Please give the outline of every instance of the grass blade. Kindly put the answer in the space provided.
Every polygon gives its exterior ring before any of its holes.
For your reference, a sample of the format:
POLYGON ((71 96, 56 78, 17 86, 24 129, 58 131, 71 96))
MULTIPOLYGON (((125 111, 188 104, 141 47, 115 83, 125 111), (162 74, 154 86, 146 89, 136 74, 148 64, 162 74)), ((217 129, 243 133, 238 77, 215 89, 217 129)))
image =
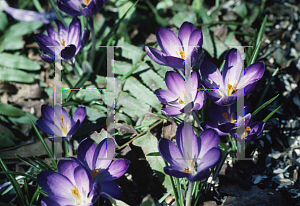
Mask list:
MULTIPOLYGON (((8 179, 11 183, 15 190, 18 197, 19 197, 22 204, 22 205, 26 205, 25 201, 24 200, 24 196, 18 183, 14 177, 11 173, 6 173, 6 175, 8 179)), ((0 173, 6 172, 10 172, 1 157, 0 158, 0 166, 3 171, 1 172, 0 173)))
POLYGON ((266 102, 254 111, 252 114, 254 116, 261 110, 264 108, 276 99, 280 94, 277 94, 277 95, 268 101, 266 102))
POLYGON ((54 158, 54 156, 52 152, 49 148, 44 139, 39 132, 35 124, 32 119, 30 119, 34 129, 37 135, 43 146, 49 157, 50 158, 51 158, 53 165, 56 169, 57 165, 57 164, 54 158))
POLYGON ((275 115, 276 111, 280 109, 282 105, 281 105, 274 110, 265 118, 264 119, 263 121, 265 122, 269 120, 273 115, 274 113, 275 115))

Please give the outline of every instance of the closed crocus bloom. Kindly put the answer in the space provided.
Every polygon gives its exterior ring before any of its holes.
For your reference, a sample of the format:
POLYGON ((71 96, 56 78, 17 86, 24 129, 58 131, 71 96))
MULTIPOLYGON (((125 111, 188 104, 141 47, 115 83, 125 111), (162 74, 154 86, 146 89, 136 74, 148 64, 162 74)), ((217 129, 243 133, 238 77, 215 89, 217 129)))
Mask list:
POLYGON ((84 107, 78 107, 73 116, 71 120, 67 113, 62 107, 61 107, 57 105, 53 108, 47 105, 42 105, 41 110, 42 115, 42 119, 37 120, 37 126, 44 132, 50 135, 52 135, 55 137, 47 137, 52 141, 61 141, 65 139, 70 139, 73 134, 75 134, 78 129, 83 121, 86 115, 86 108, 84 107))
POLYGON ((51 10, 43 13, 41 13, 34 11, 18 9, 10 7, 9 6, 4 0, 1 0, 0 3, 4 10, 6 12, 9 14, 15 19, 19 21, 23 21, 27 22, 34 21, 39 21, 45 24, 49 24, 50 23, 55 19, 57 18, 55 12, 51 10))
POLYGON ((41 49, 50 54, 51 55, 43 54, 42 53, 41 58, 45 61, 49 63, 53 63, 55 59, 55 56, 59 56, 61 59, 70 63, 73 63, 75 56, 81 51, 88 41, 90 32, 87 28, 84 29, 81 37, 81 24, 78 18, 75 16, 70 24, 68 30, 59 20, 55 20, 57 31, 56 33, 53 28, 49 25, 46 26, 48 36, 41 34, 34 34, 34 38, 38 44, 41 49))
POLYGON ((265 67, 262 62, 256 62, 250 65, 243 70, 243 61, 240 52, 236 49, 230 49, 226 54, 224 58, 225 64, 221 75, 219 69, 211 62, 208 59, 204 58, 201 62, 199 66, 199 72, 203 79, 203 83, 206 88, 206 93, 210 99, 215 100, 215 103, 221 106, 227 106, 232 104, 236 102, 238 96, 244 96, 248 94, 253 91, 255 87, 258 80, 260 80, 264 73, 265 67), (238 92, 237 90, 243 90, 238 92))
POLYGON ((206 99, 204 91, 199 89, 200 88, 198 76, 196 72, 192 72, 190 78, 186 81, 190 81, 191 90, 190 88, 191 95, 186 94, 186 85, 183 78, 177 73, 173 71, 167 71, 165 78, 166 85, 169 90, 156 89, 155 93, 160 101, 164 104, 171 107, 163 108, 161 111, 164 115, 169 116, 175 116, 184 113, 188 113, 194 110, 200 110, 206 102, 206 99))
POLYGON ((113 139, 109 138, 102 140, 96 147, 94 143, 90 138, 86 138, 79 143, 77 155, 80 161, 87 169, 94 179, 96 181, 100 183, 101 187, 101 196, 107 198, 107 194, 113 198, 117 198, 121 196, 121 191, 119 185, 112 180, 119 178, 126 172, 130 162, 126 159, 120 159, 112 161, 115 155, 115 149, 116 147, 113 139))
POLYGON ((71 16, 79 16, 83 15, 86 16, 90 16, 94 15, 101 10, 104 5, 107 1, 108 0, 58 0, 57 3, 59 9, 67 14, 71 16))
POLYGON ((237 138, 242 139, 240 140, 245 140, 245 142, 248 142, 254 140, 263 132, 263 127, 264 129, 265 122, 261 121, 257 122, 252 122, 253 120, 253 118, 251 114, 249 113, 244 116, 239 116, 235 127, 233 127, 230 131, 231 136, 237 138))
MULTIPOLYGON (((237 116, 237 105, 235 104, 230 105, 225 107, 213 104, 208 108, 208 112, 209 118, 213 121, 211 122, 202 122, 200 125, 202 130, 206 129, 211 128, 216 130, 220 136, 228 135, 230 132, 232 128, 236 126, 237 116)), ((249 101, 245 101, 244 109, 243 114, 247 114, 250 110, 250 103, 249 101)))
POLYGON ((164 172, 169 175, 174 177, 181 178, 186 177, 190 181, 200 181, 208 177, 210 173, 209 169, 215 166, 219 161, 221 154, 219 147, 218 149, 219 138, 218 133, 212 129, 208 129, 204 131, 200 134, 198 138, 195 134, 191 126, 187 123, 182 123, 178 126, 175 138, 176 138, 177 147, 173 142, 168 139, 164 138, 160 139, 158 146, 160 155, 162 156, 164 160, 168 162, 171 165, 164 167, 164 172))
POLYGON ((178 38, 174 32, 169 29, 162 27, 157 28, 155 33, 156 35, 157 42, 160 47, 162 51, 157 50, 157 49, 145 46, 145 50, 147 54, 153 61, 157 63, 165 66, 169 66, 175 69, 185 69, 185 59, 188 58, 191 60, 191 66, 195 65, 199 60, 201 56, 202 52, 202 45, 203 43, 202 32, 198 29, 191 23, 185 21, 181 26, 178 33, 178 38))
POLYGON ((51 171, 47 170, 40 172, 37 176, 37 183, 41 186, 43 190, 49 194, 49 196, 43 198, 41 202, 42 206, 82 206, 92 206, 96 202, 100 195, 101 188, 98 182, 93 183, 93 178, 80 163, 75 160, 75 158, 62 158, 58 163, 58 173, 51 171))

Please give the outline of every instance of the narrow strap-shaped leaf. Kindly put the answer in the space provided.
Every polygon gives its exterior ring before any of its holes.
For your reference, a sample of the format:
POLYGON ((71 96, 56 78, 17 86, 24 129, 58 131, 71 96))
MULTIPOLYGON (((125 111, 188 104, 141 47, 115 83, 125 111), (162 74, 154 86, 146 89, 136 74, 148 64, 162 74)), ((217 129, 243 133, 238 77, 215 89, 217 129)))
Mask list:
POLYGON ((252 114, 254 116, 261 110, 264 108, 276 99, 280 94, 277 94, 276 96, 272 98, 268 101, 266 102, 254 111, 252 114))
MULTIPOLYGON (((6 175, 9 181, 10 181, 14 188, 18 197, 19 197, 22 204, 23 205, 25 206, 26 204, 24 198, 24 196, 18 183, 11 173, 6 173, 6 175)), ((0 166, 4 173, 5 172, 10 172, 1 157, 0 158, 0 166)))
POLYGON ((277 67, 277 68, 273 73, 271 76, 271 77, 268 83, 267 87, 265 87, 264 91, 257 105, 257 107, 260 105, 263 99, 266 94, 266 92, 267 92, 274 77, 277 73, 279 71, 279 67, 277 67))
POLYGON ((37 180, 36 177, 30 174, 23 173, 19 172, 9 171, 0 171, 0 174, 7 174, 5 175, 9 174, 12 175, 17 175, 26 177, 31 179, 35 181, 37 180))
POLYGON ((274 110, 265 118, 264 119, 263 121, 266 122, 274 115, 272 114, 275 114, 277 110, 279 110, 281 108, 282 104, 274 110))
POLYGON ((53 165, 56 169, 57 165, 57 164, 54 158, 54 156, 52 152, 49 148, 44 139, 39 132, 35 124, 32 119, 30 119, 34 129, 37 135, 43 146, 49 157, 50 158, 51 158, 53 165))

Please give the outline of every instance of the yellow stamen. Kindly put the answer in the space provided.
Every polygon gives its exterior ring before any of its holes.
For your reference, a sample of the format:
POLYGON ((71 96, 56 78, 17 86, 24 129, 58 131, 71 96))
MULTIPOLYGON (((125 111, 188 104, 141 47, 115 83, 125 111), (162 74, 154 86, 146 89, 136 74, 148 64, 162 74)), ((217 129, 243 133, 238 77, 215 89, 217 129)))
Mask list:
POLYGON ((83 3, 87 6, 89 4, 90 0, 83 0, 83 3))
POLYGON ((77 187, 74 185, 75 189, 73 189, 71 188, 72 195, 76 198, 76 201, 80 202, 80 195, 77 187))
POLYGON ((179 55, 177 51, 176 52, 177 55, 184 60, 185 60, 185 52, 181 50, 180 46, 179 49, 179 55))
POLYGON ((61 43, 61 45, 65 47, 65 40, 63 38, 60 43, 61 43))
POLYGON ((95 166, 92 172, 92 176, 94 180, 95 178, 100 171, 102 167, 101 167, 98 169, 96 169, 96 166, 95 166))
POLYGON ((65 135, 68 133, 67 126, 67 120, 66 122, 66 126, 63 121, 63 116, 61 116, 59 117, 61 121, 60 125, 62 130, 65 135))
POLYGON ((234 123, 238 120, 233 120, 233 112, 230 117, 230 122, 232 123, 234 123))

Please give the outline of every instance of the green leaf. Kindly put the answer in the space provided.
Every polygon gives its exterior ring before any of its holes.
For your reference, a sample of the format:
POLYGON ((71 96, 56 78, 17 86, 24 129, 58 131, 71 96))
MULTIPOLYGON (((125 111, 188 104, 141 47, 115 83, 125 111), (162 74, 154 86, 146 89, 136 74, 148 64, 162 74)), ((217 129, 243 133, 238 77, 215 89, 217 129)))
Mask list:
POLYGON ((280 94, 277 94, 277 95, 266 102, 258 108, 252 113, 253 117, 255 115, 261 110, 274 101, 280 94))
MULTIPOLYGON (((75 85, 74 88, 81 88, 84 84, 89 78, 91 74, 91 72, 85 72, 75 85)), ((73 95, 77 93, 80 90, 72 90, 69 94, 66 100, 67 103, 70 99, 71 99, 73 95)))
POLYGON ((167 89, 166 84, 163 78, 157 74, 157 73, 152 70, 148 70, 146 71, 141 73, 140 76, 144 84, 148 85, 149 88, 153 91, 155 91, 157 89, 167 89))
POLYGON ((26 115, 25 114, 25 112, 20 109, 8 104, 6 104, 0 103, 0 114, 8 116, 18 117, 26 115))
POLYGON ((5 69, 0 67, 0 80, 5 81, 10 81, 26 83, 32 83, 34 80, 34 78, 30 75, 25 72, 20 70, 10 69, 5 69))
POLYGON ((24 116, 18 117, 8 117, 8 118, 12 123, 17 124, 15 123, 21 124, 25 124, 30 125, 31 123, 30 119, 34 120, 32 121, 37 121, 38 119, 38 118, 31 114, 26 112, 24 116))
POLYGON ((20 56, 7 53, 1 53, 0 56, 0 65, 5 67, 16 68, 22 69, 30 71, 36 71, 41 69, 40 65, 24 56, 20 56))
POLYGON ((30 33, 35 30, 36 30, 42 26, 44 24, 38 21, 34 21, 36 22, 20 22, 9 27, 9 28, 6 32, 4 36, 6 37, 8 36, 12 37, 13 36, 22 36, 26 34, 30 33))
POLYGON ((184 21, 186 21, 190 22, 194 24, 196 19, 196 14, 193 12, 182 12, 175 14, 172 19, 174 25, 178 28, 180 28, 180 27, 184 21))
MULTIPOLYGON (((6 175, 8 179, 11 183, 15 190, 17 195, 22 203, 22 205, 26 205, 24 200, 24 196, 18 183, 12 174, 8 173, 6 175)), ((0 158, 0 167, 3 172, 10 172, 1 157, 0 158)))
POLYGON ((0 126, 0 148, 6 148, 15 146, 15 142, 14 144, 13 139, 16 139, 15 135, 7 128, 5 126, 1 125, 0 126))
POLYGON ((158 151, 158 142, 157 138, 152 135, 151 133, 147 133, 133 141, 133 145, 141 147, 152 170, 157 174, 158 178, 163 185, 168 191, 172 190, 172 187, 170 179, 164 172, 163 169, 165 165, 165 163, 162 157, 158 156, 148 156, 149 153, 157 153, 158 151))
POLYGON ((172 7, 174 3, 174 1, 172 0, 162 0, 164 1, 160 1, 156 6, 156 10, 164 9, 170 7, 172 7))
POLYGON ((248 12, 247 9, 245 2, 244 2, 239 5, 235 7, 236 12, 241 18, 245 18, 246 17, 248 12))
POLYGON ((266 122, 273 116, 274 113, 275 115, 276 111, 280 109, 282 105, 281 105, 274 110, 265 118, 264 119, 263 121, 266 122))
POLYGON ((135 78, 133 77, 129 77, 126 81, 123 88, 124 91, 128 90, 132 95, 133 96, 140 101, 144 102, 144 103, 148 104, 154 108, 159 111, 161 108, 161 104, 155 94, 142 84, 135 78))
MULTIPOLYGON (((131 64, 127 62, 119 61, 115 61, 115 66, 114 64, 115 70, 115 74, 125 75, 129 72, 130 72, 132 68, 132 64, 131 64)), ((138 68, 134 71, 133 70, 132 74, 135 74, 143 71, 147 69, 151 69, 150 68, 147 64, 141 64, 139 67, 137 64, 138 68)))
POLYGON ((102 98, 100 93, 99 89, 96 89, 96 86, 92 85, 87 86, 85 89, 80 90, 76 95, 75 101, 77 99, 81 99, 81 100, 89 102, 95 100, 100 99, 102 98))
POLYGON ((123 92, 121 92, 119 96, 117 105, 121 106, 123 106, 119 109, 122 110, 128 115, 135 121, 137 121, 138 118, 143 116, 149 111, 150 107, 150 106, 142 102, 131 96, 127 93, 123 92))
POLYGON ((24 44, 23 40, 22 42, 22 37, 20 36, 12 36, 14 37, 7 36, 0 45, 0 52, 4 51, 5 50, 18 50, 23 48, 24 44))
POLYGON ((132 64, 134 64, 141 58, 143 54, 143 50, 140 48, 126 42, 118 42, 118 44, 117 46, 121 47, 122 51, 121 55, 126 58, 132 60, 132 64))
POLYGON ((8 23, 7 17, 5 13, 1 11, 0 14, 0 31, 2 31, 2 33, 5 29, 8 23))
POLYGON ((134 6, 131 10, 129 10, 133 5, 135 3, 130 2, 132 1, 128 1, 126 2, 119 7, 118 12, 119 19, 123 17, 122 16, 126 14, 125 19, 124 17, 124 21, 126 19, 130 19, 132 15, 135 11, 135 10, 134 6))
POLYGON ((214 47, 210 34, 209 29, 207 27, 203 27, 202 30, 203 39, 205 39, 205 41, 203 41, 203 43, 202 48, 206 50, 210 55, 210 56, 214 57, 214 47))

